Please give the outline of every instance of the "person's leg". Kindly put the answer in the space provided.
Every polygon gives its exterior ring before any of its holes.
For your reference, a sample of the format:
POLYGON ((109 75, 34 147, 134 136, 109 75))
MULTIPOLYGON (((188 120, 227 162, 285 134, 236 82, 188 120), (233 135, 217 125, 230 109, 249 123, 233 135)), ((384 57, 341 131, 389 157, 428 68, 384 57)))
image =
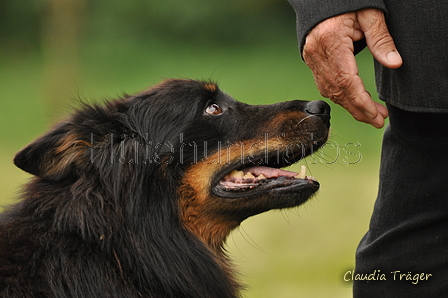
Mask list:
POLYGON ((369 230, 362 240, 357 250, 354 289, 354 297, 357 298, 444 297, 448 296, 448 114, 431 114, 407 112, 388 105, 390 116, 390 123, 384 134, 381 163, 379 191, 370 224, 369 230), (368 278, 371 273, 376 273, 376 279, 381 279, 382 275, 387 280, 355 280, 368 278))

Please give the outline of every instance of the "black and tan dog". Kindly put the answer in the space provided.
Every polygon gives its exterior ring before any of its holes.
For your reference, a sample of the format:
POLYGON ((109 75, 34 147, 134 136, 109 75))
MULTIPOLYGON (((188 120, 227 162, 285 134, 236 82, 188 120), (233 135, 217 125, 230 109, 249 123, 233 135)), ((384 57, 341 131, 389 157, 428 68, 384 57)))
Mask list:
POLYGON ((86 105, 18 153, 14 161, 17 166, 35 176, 23 191, 21 202, 9 208, 0 218, 0 298, 50 297, 55 298, 72 297, 146 297, 237 297, 239 289, 223 249, 226 236, 246 218, 273 209, 294 207, 303 203, 318 190, 319 184, 303 170, 297 173, 280 169, 298 161, 323 145, 327 139, 329 126, 329 106, 321 101, 293 101, 270 105, 252 106, 238 102, 222 92, 214 83, 189 80, 169 80, 137 95, 99 105, 86 105))

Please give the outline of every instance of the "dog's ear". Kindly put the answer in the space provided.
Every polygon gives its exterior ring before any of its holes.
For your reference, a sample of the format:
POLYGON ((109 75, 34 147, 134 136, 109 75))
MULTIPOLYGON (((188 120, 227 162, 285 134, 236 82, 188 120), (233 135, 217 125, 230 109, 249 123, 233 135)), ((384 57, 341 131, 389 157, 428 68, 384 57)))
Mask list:
POLYGON ((60 180, 66 177, 70 174, 75 174, 75 166, 85 162, 85 152, 90 148, 90 143, 80 138, 77 134, 70 130, 68 124, 63 123, 53 129, 41 137, 34 141, 17 153, 14 159, 15 165, 25 171, 34 175, 54 180, 60 180))

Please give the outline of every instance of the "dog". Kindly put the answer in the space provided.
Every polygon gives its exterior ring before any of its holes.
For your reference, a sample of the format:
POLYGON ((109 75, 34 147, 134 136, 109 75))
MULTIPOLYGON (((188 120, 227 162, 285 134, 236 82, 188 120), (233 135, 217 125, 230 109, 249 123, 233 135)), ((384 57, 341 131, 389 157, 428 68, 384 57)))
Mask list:
POLYGON ((84 104, 69 117, 16 154, 14 164, 34 176, 24 188, 19 203, 8 208, 0 217, 0 298, 50 297, 54 298, 75 297, 147 297, 239 297, 241 288, 223 247, 228 234, 246 218, 273 209, 296 207, 306 201, 319 189, 319 183, 312 177, 306 176, 304 167, 299 173, 280 169, 299 161, 324 145, 329 135, 330 107, 323 101, 291 101, 268 105, 249 105, 236 101, 219 89, 214 82, 170 79, 134 96, 127 95, 118 100, 92 105, 84 104))

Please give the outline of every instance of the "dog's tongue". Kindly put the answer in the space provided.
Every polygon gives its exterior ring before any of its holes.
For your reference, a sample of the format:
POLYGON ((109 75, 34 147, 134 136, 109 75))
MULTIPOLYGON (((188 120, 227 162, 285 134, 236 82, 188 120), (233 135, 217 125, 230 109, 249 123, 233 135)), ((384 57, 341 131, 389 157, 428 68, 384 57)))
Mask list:
POLYGON ((281 177, 287 177, 288 179, 315 180, 313 177, 306 176, 306 168, 303 164, 299 173, 294 172, 280 169, 261 166, 245 168, 241 170, 234 170, 228 174, 220 181, 220 185, 226 188, 231 189, 252 188, 257 186, 261 183, 267 179, 271 178, 275 179, 281 177))
POLYGON ((258 176, 261 174, 267 178, 271 178, 283 176, 289 177, 293 177, 297 175, 298 175, 298 173, 290 171, 280 169, 261 166, 256 166, 258 167, 252 167, 243 169, 243 170, 245 174, 249 172, 256 176, 258 176))

